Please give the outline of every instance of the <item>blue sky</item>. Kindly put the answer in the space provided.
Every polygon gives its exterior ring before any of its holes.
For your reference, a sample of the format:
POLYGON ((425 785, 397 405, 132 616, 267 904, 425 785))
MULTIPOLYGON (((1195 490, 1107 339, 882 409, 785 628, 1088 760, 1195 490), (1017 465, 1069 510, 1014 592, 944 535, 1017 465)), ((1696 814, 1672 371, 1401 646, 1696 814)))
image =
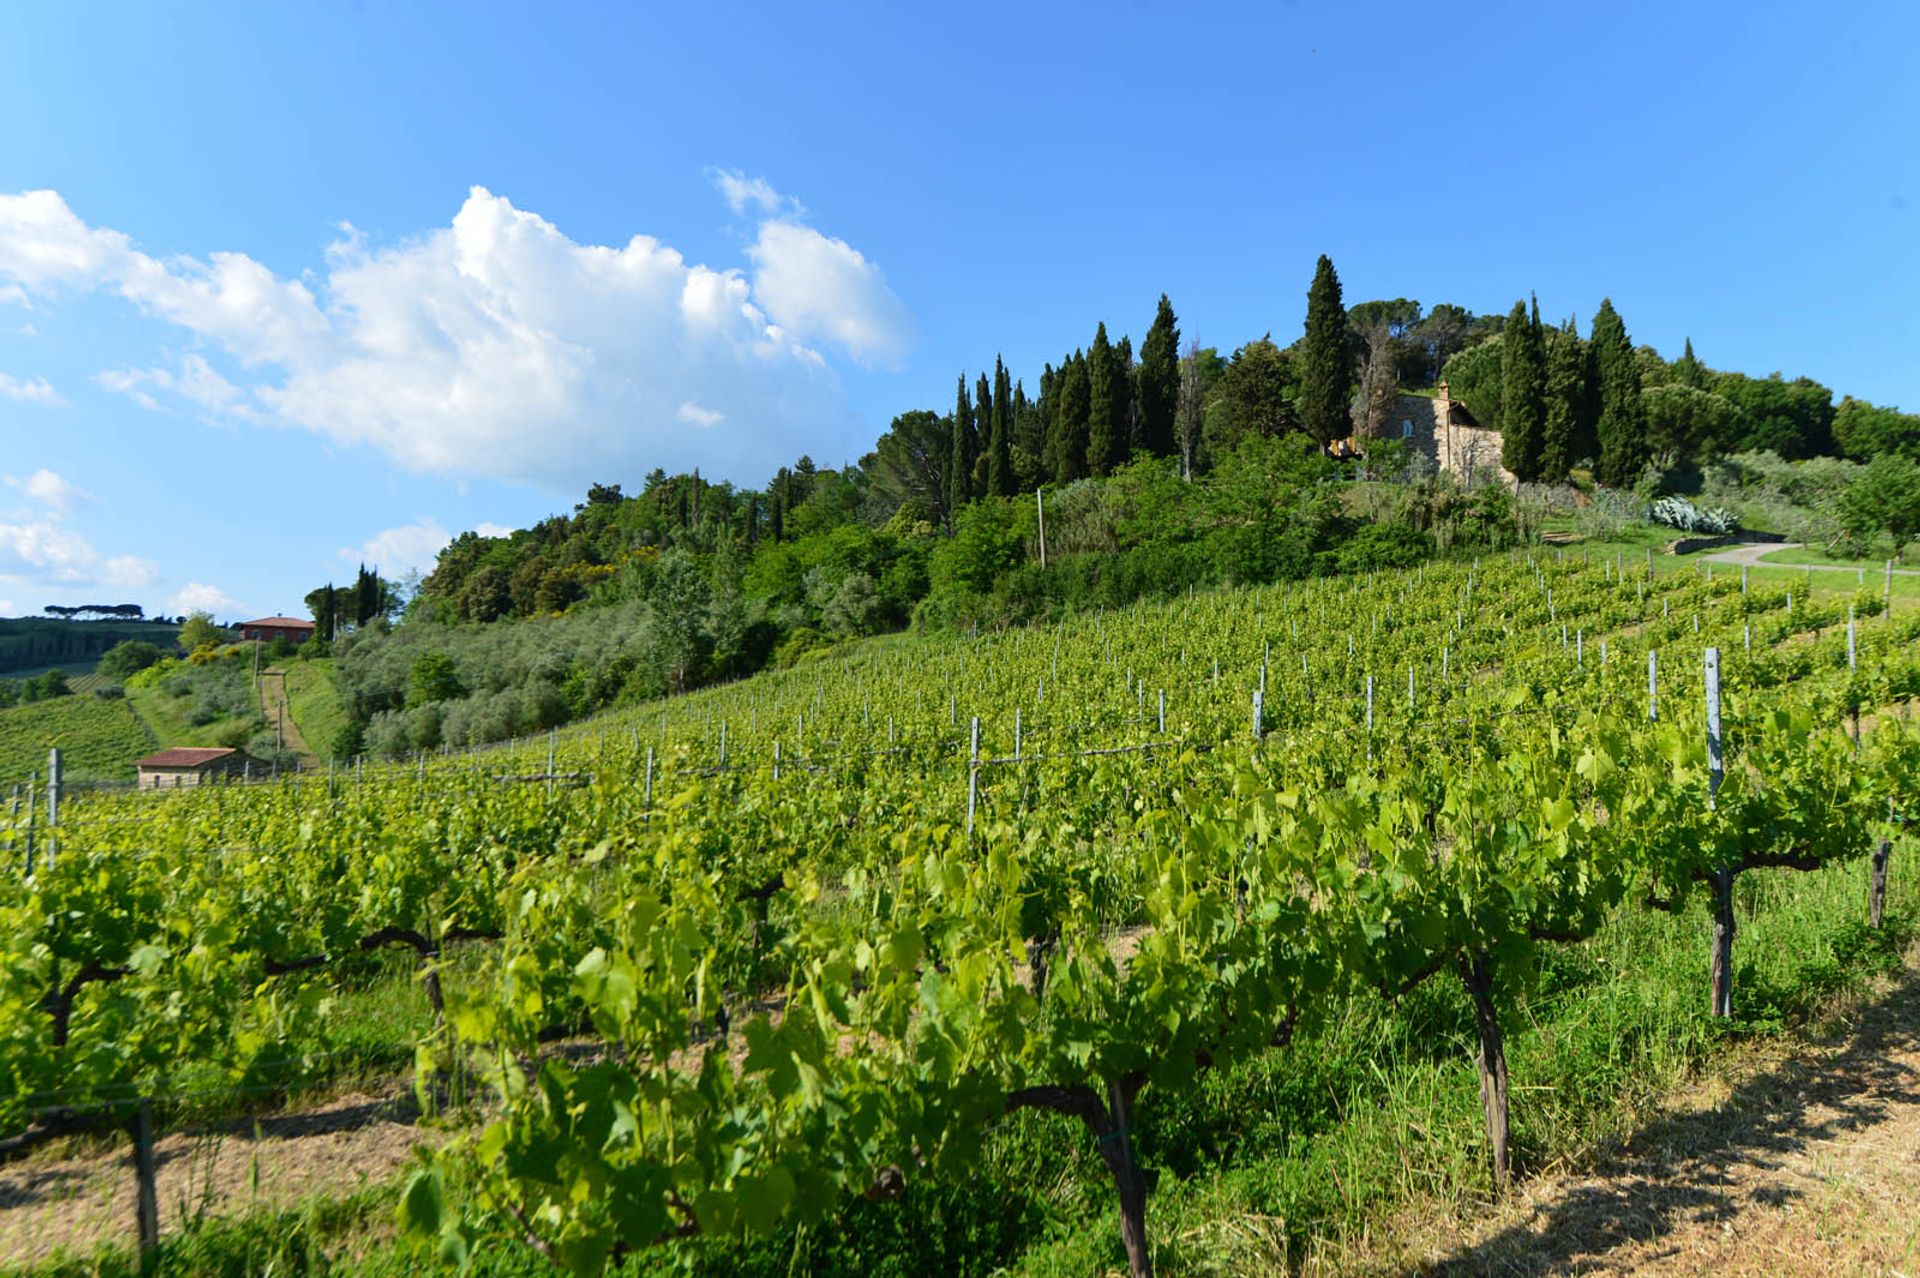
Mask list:
POLYGON ((1814 376, 1840 391, 1917 410, 1920 10, 1911 5, 1413 5, 1297 1, 1284 5, 649 6, 401 5, 11 4, 0 21, 0 615, 78 601, 211 606, 224 617, 298 608, 303 592, 371 556, 397 574, 463 527, 519 527, 569 505, 593 480, 637 485, 654 464, 757 484, 803 451, 828 464, 860 455, 897 411, 950 405, 954 376, 1004 356, 1031 387, 1042 362, 1088 340, 1097 319, 1138 339, 1164 289, 1189 336, 1215 346, 1298 335, 1314 257, 1332 255, 1351 301, 1394 295, 1500 311, 1531 289, 1556 320, 1613 297, 1634 337, 1674 355, 1687 335, 1713 366, 1814 376))

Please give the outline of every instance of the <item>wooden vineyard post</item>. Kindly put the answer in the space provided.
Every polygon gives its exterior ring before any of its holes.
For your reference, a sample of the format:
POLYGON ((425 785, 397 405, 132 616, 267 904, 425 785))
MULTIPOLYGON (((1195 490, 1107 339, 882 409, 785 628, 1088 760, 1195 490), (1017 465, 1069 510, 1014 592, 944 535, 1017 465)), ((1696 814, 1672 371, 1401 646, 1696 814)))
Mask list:
MULTIPOLYGON (((1713 871, 1714 911, 1712 961, 1711 965, 1712 1013, 1716 1018, 1729 1018, 1732 1014, 1732 953, 1736 927, 1733 904, 1734 867, 1722 865, 1713 871)), ((1720 655, 1717 648, 1707 648, 1704 661, 1704 687, 1706 707, 1709 774, 1708 808, 1713 808, 1724 774, 1722 743, 1720 692, 1720 655)))
POLYGON ((979 766, 979 742, 980 722, 978 716, 973 716, 971 720, 967 802, 966 833, 970 837, 974 830, 977 792, 977 781, 979 766))
POLYGON ((57 831, 62 780, 61 750, 56 747, 49 750, 49 769, 47 791, 47 823, 48 829, 45 853, 46 866, 49 871, 53 870, 57 848, 57 831))
POLYGON ((1036 507, 1037 511, 1040 567, 1044 570, 1047 564, 1045 524, 1044 523, 1044 500, 1042 492, 1036 488, 1036 507))
POLYGON ((139 1255, 143 1272, 150 1268, 159 1243, 159 1219, 154 1148, 150 1099, 143 1097, 139 1100, 133 1122, 134 1159, 136 1180, 136 1217, 139 1255))

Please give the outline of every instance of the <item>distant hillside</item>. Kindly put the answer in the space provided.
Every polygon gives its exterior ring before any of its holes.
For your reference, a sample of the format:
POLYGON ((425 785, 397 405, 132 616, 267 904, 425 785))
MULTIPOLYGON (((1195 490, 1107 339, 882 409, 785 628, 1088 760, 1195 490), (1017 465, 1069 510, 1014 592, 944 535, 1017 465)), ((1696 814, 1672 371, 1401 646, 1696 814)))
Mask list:
POLYGON ((154 750, 156 742, 126 700, 103 699, 90 695, 69 695, 0 711, 0 788, 26 781, 31 772, 45 777, 49 747, 61 747, 63 771, 69 779, 127 781, 134 780, 133 760, 154 750))
POLYGON ((169 649, 175 642, 179 626, 155 621, 74 621, 53 619, 21 618, 0 620, 0 676, 37 670, 56 665, 70 667, 95 661, 108 650, 124 640, 139 640, 169 649))

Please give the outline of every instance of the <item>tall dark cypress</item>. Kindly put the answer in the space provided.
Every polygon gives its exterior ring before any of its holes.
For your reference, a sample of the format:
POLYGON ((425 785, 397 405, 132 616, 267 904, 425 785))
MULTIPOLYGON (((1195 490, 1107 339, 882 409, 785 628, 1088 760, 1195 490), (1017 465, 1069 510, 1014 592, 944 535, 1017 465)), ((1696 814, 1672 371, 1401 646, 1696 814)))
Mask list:
POLYGON ((1351 434, 1350 404, 1353 378, 1347 345, 1347 321, 1338 277, 1328 256, 1320 256, 1308 296, 1298 404, 1301 421, 1308 433, 1323 445, 1351 434))
POLYGON ((1598 390, 1599 410, 1596 426, 1600 460, 1595 474, 1600 483, 1615 488, 1632 487, 1649 459, 1641 400, 1640 375, 1629 336, 1610 299, 1604 299, 1593 321, 1591 341, 1598 390))
POLYGON ((1137 449, 1143 446, 1142 424, 1138 414, 1137 393, 1137 372, 1130 337, 1123 335, 1114 347, 1115 367, 1113 412, 1116 434, 1122 442, 1113 466, 1117 467, 1127 461, 1137 449))
POLYGON ((1090 391, 1087 357, 1077 350, 1054 375, 1054 416, 1050 424, 1047 449, 1049 469, 1055 482, 1066 484, 1085 477, 1089 435, 1090 391))
POLYGON ((355 592, 355 611, 356 627, 365 627, 379 611, 379 581, 376 569, 370 572, 363 563, 358 569, 355 592))
POLYGON ((977 379, 974 391, 974 425, 973 444, 975 452, 970 483, 972 495, 976 499, 989 493, 989 475, 992 422, 992 385, 988 374, 984 370, 977 379))
POLYGON ((946 480, 947 515, 949 519, 972 499, 972 474, 976 454, 974 416, 966 379, 963 372, 958 378, 956 407, 949 421, 950 433, 949 465, 946 480))
POLYGON ((1542 460, 1546 389, 1546 363, 1543 334, 1537 321, 1537 301, 1531 318, 1524 302, 1516 302, 1503 330, 1501 372, 1502 465, 1522 481, 1532 482, 1539 478, 1542 460))
POLYGON ((1550 483, 1566 482, 1571 465, 1577 460, 1579 425, 1585 399, 1585 351, 1570 318, 1566 325, 1553 330, 1546 335, 1547 368, 1545 405, 1540 463, 1540 480, 1550 483))
MULTIPOLYGON (((1048 477, 1046 465, 1046 445, 1048 430, 1048 403, 1044 390, 1039 401, 1029 401, 1021 381, 1015 381, 1013 390, 1012 427, 1014 446, 1015 478, 1018 492, 1040 487, 1048 477)), ((1042 380, 1051 382, 1053 374, 1049 365, 1042 380)))
POLYGON ((1176 451, 1175 421, 1179 383, 1179 331, 1175 314, 1165 293, 1160 297, 1155 317, 1141 345, 1137 382, 1137 401, 1141 423, 1142 444, 1155 456, 1169 456, 1176 451))
POLYGON ((1117 362, 1103 322, 1100 322, 1087 356, 1089 391, 1087 471, 1095 477, 1105 477, 1124 453, 1124 425, 1115 420, 1115 386, 1117 362))
POLYGON ((1014 423, 1014 409, 1009 375, 1001 358, 996 356, 993 384, 990 434, 988 439, 987 492, 994 496, 1010 496, 1017 490, 1011 450, 1014 423))

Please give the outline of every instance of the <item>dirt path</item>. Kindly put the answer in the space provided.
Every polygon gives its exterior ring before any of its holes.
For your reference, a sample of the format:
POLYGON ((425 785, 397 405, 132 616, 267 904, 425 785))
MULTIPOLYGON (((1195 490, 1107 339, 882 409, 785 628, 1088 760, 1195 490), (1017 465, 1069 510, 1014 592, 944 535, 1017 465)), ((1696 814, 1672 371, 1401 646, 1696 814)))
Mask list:
POLYGON ((261 713, 270 725, 282 726, 284 746, 299 756, 303 767, 317 767, 318 759, 301 734, 292 714, 286 691, 284 669, 270 668, 262 673, 259 683, 261 713))
POLYGON ((1453 1237, 1438 1221, 1399 1240, 1399 1256, 1383 1271, 1443 1275, 1803 1275, 1895 1275, 1920 1278, 1920 955, 1911 955, 1902 979, 1862 1010, 1851 1030, 1830 1042, 1746 1054, 1667 1103, 1660 1114, 1587 1171, 1522 1182, 1512 1202, 1453 1237))
MULTIPOLYGON (((1765 561, 1763 557, 1776 551, 1804 548, 1804 543, 1746 543, 1701 556, 1702 561, 1772 569, 1805 570, 1858 574, 1865 570, 1869 575, 1869 581, 1875 575, 1884 573, 1884 565, 1873 567, 1862 565, 1851 567, 1834 564, 1785 564, 1765 561)), ((1893 570, 1895 576, 1920 576, 1920 570, 1897 568, 1893 570)))
MULTIPOLYGON (((410 1163, 415 1143, 438 1141, 438 1133, 415 1126, 417 1111, 407 1091, 390 1096, 349 1095, 312 1110, 262 1119, 206 1132, 169 1134, 156 1142, 157 1194, 164 1238, 198 1217, 242 1215, 251 1205, 290 1206, 315 1195, 337 1198, 398 1175, 410 1163)), ((128 1145, 118 1141, 118 1147, 64 1158, 36 1158, 0 1169, 0 1268, 44 1259, 58 1249, 85 1254, 108 1242, 131 1243, 136 1236, 134 1182, 128 1145)))

